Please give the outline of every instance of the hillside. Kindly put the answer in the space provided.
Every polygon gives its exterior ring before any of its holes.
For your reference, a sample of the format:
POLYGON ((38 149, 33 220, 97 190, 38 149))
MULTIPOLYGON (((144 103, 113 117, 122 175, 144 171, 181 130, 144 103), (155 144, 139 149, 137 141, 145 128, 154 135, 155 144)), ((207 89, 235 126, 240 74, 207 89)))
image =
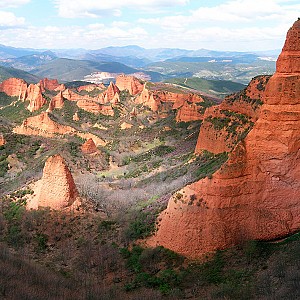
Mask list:
POLYGON ((37 53, 29 55, 19 57, 11 58, 0 61, 0 64, 7 67, 11 67, 22 70, 30 72, 30 71, 38 66, 45 64, 57 58, 55 54, 53 52, 49 51, 44 51, 46 52, 37 53))
MULTIPOLYGON (((159 72, 170 77, 197 77, 212 80, 227 80, 246 84, 254 77, 258 75, 269 74, 273 74, 275 70, 275 61, 256 60, 251 63, 236 63, 229 61, 216 61, 212 58, 209 58, 210 62, 207 61, 206 57, 204 62, 190 61, 185 62, 180 60, 176 61, 166 61, 152 64, 147 66, 145 70, 159 72)), ((191 59, 195 61, 195 58, 191 59)))
MULTIPOLYGON (((90 74, 94 72, 101 72, 120 73, 129 74, 141 71, 117 62, 99 62, 84 60, 76 60, 63 58, 59 58, 51 61, 36 68, 30 71, 31 73, 37 76, 42 77, 56 78, 60 80, 65 81, 82 80, 85 76, 90 74)), ((156 72, 149 71, 148 73, 154 81, 161 80, 163 76, 156 72)))
MULTIPOLYGON (((0 298, 11 300, 28 299, 88 300, 95 299, 163 300, 200 299, 210 300, 295 299, 300 298, 300 154, 300 42, 300 17, 287 32, 285 43, 277 60, 275 73, 254 76, 246 85, 225 80, 204 79, 190 75, 183 78, 177 77, 176 72, 199 74, 199 66, 212 66, 210 77, 237 74, 239 82, 256 72, 249 63, 225 61, 222 53, 220 61, 204 61, 204 55, 189 57, 189 51, 183 54, 181 49, 153 49, 153 56, 175 55, 170 61, 161 63, 161 70, 174 76, 166 82, 147 81, 132 75, 137 69, 118 63, 56 58, 36 68, 36 75, 53 77, 58 74, 69 82, 44 78, 35 85, 20 78, 8 78, 0 83, 0 298), (86 73, 96 72, 101 70, 108 72, 123 72, 108 84, 70 80, 86 73)), ((144 49, 136 46, 106 48, 106 54, 122 55, 122 50, 127 50, 137 57, 144 49)), ((233 53, 235 59, 258 61, 255 57, 233 53)), ((40 57, 32 63, 44 62, 40 57)), ((78 53, 85 54, 81 48, 78 53)))
POLYGON ((37 76, 22 70, 9 67, 6 67, 0 66, 0 82, 8 78, 14 77, 21 78, 27 81, 28 82, 33 82, 35 83, 39 81, 39 77, 37 76))
POLYGON ((180 86, 183 87, 196 90, 222 98, 229 94, 242 90, 245 86, 242 84, 230 81, 220 80, 208 80, 201 78, 195 77, 192 77, 188 78, 174 78, 165 80, 164 82, 175 84, 180 86))

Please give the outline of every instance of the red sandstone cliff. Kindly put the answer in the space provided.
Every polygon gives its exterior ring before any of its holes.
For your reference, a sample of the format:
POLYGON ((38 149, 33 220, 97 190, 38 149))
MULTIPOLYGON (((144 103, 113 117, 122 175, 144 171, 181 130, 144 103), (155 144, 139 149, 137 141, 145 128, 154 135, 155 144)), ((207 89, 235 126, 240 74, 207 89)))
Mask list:
POLYGON ((102 83, 100 84, 90 84, 78 87, 77 90, 79 92, 83 91, 90 92, 96 89, 99 90, 103 90, 105 89, 105 85, 102 83))
POLYGON ((97 152, 98 150, 92 138, 89 138, 81 147, 81 151, 86 154, 92 154, 97 152))
POLYGON ((183 121, 185 122, 197 120, 202 120, 205 108, 201 106, 201 103, 204 102, 203 98, 199 95, 191 93, 187 93, 183 91, 173 92, 163 90, 165 89, 169 89, 169 85, 155 86, 154 84, 150 89, 145 85, 140 95, 135 100, 137 104, 142 104, 149 107, 152 111, 162 113, 166 112, 172 109, 178 109, 176 118, 177 122, 183 121))
POLYGON ((63 107, 64 103, 64 99, 63 98, 62 93, 60 90, 57 95, 52 98, 49 104, 49 107, 47 111, 51 112, 52 111, 57 108, 59 109, 63 107))
POLYGON ((32 112, 38 110, 45 104, 46 104, 46 101, 43 96, 41 90, 39 86, 34 84, 30 84, 27 89, 27 96, 25 100, 30 102, 27 108, 27 109, 32 112))
POLYGON ((20 134, 31 135, 38 135, 48 137, 52 137, 56 135, 57 134, 61 135, 65 134, 69 134, 76 131, 75 129, 69 126, 62 125, 56 122, 51 119, 48 112, 44 112, 39 115, 27 118, 27 119, 23 121, 22 125, 18 126, 13 129, 13 132, 20 134))
POLYGON ((226 97, 223 102, 219 105, 208 108, 205 112, 196 147, 195 152, 200 153, 204 150, 217 154, 224 152, 230 152, 240 140, 244 138, 260 115, 260 108, 263 102, 262 100, 262 96, 265 90, 266 84, 270 77, 271 76, 258 76, 252 80, 246 88, 242 91, 226 97))
POLYGON ((42 179, 39 193, 38 198, 38 207, 49 207, 57 210, 65 208, 71 206, 78 198, 78 193, 72 176, 63 158, 59 155, 55 155, 48 158, 44 166, 42 179))
POLYGON ((6 141, 3 134, 1 132, 0 135, 0 146, 2 146, 6 144, 6 141))
POLYGON ((285 44, 277 62, 276 73, 270 78, 263 96, 264 103, 259 118, 246 138, 238 144, 223 167, 213 175, 211 179, 206 178, 187 186, 180 191, 180 197, 175 195, 169 201, 168 207, 160 216, 161 220, 156 235, 147 242, 151 245, 159 244, 190 257, 199 257, 208 252, 231 246, 244 240, 255 239, 272 239, 284 236, 300 229, 300 138, 300 20, 298 20, 288 32, 285 44))
POLYGON ((110 82, 110 84, 106 90, 102 93, 98 95, 97 100, 99 102, 102 104, 111 103, 115 104, 119 102, 120 101, 119 96, 120 91, 118 87, 112 82, 110 82))
POLYGON ((144 86, 144 82, 143 82, 135 77, 133 76, 129 76, 122 74, 116 77, 116 86, 122 91, 127 89, 130 95, 136 95, 142 92, 144 86))
POLYGON ((45 90, 56 91, 63 91, 65 88, 66 87, 62 84, 58 84, 60 83, 56 80, 58 79, 51 79, 45 78, 39 81, 39 85, 43 93, 45 90))
POLYGON ((24 101, 26 97, 27 89, 27 84, 23 79, 15 78, 9 78, 5 80, 0 84, 0 90, 10 96, 17 97, 19 97, 19 100, 24 101))

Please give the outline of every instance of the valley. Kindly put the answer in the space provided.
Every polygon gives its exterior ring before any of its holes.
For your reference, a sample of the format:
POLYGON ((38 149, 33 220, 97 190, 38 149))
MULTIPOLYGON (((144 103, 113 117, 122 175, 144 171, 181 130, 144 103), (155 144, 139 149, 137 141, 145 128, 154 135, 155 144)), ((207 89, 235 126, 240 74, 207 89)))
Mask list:
POLYGON ((300 298, 299 213, 299 167, 300 23, 299 18, 288 31, 285 43, 276 63, 253 54, 161 49, 148 50, 134 46, 123 48, 114 47, 88 52, 81 50, 63 57, 62 51, 37 53, 33 50, 0 48, 2 57, 0 93, 0 296, 4 299, 294 299, 300 298), (97 72, 113 73, 115 78, 107 83, 81 81, 85 76, 97 72))

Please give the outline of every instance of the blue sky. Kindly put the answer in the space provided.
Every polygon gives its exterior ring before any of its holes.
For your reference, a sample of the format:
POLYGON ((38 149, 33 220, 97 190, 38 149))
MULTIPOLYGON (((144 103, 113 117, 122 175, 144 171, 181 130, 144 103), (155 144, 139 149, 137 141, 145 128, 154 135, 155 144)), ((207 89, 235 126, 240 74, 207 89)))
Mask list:
POLYGON ((138 45, 147 48, 169 47, 174 48, 244 51, 282 49, 287 30, 300 15, 300 7, 299 0, 266 0, 262 1, 246 0, 230 0, 226 1, 214 0, 207 1, 197 0, 42 0, 0 0, 0 44, 18 47, 44 48, 76 48, 97 49, 108 46, 138 45))

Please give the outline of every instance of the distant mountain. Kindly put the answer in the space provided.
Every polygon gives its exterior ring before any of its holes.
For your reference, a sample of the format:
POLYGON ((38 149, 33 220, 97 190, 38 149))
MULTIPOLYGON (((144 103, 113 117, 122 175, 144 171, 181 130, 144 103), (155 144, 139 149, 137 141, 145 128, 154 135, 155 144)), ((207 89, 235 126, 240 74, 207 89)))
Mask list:
MULTIPOLYGON (((123 73, 128 74, 135 73, 141 70, 133 68, 117 62, 98 62, 86 60, 78 60, 62 58, 57 58, 30 71, 38 77, 44 77, 55 78, 61 81, 67 81, 82 80, 85 76, 95 72, 123 73)), ((163 75, 156 72, 149 71, 144 73, 149 74, 154 81, 164 79, 163 75)))
POLYGON ((22 70, 0 66, 0 82, 8 78, 13 77, 24 79, 26 82, 30 83, 34 83, 38 82, 40 78, 39 77, 22 70))
POLYGON ((3 45, 0 44, 0 59, 12 58, 19 57, 27 55, 31 55, 39 52, 39 50, 32 49, 20 48, 11 47, 3 45))
POLYGON ((146 58, 140 58, 133 56, 124 56, 118 57, 120 56, 114 56, 106 54, 98 54, 91 51, 82 56, 81 59, 94 61, 99 62, 118 62, 134 68, 140 68, 145 66, 153 62, 153 61, 150 60, 146 58))
POLYGON ((30 71, 35 68, 39 66, 47 63, 52 60, 57 59, 57 57, 53 52, 49 51, 44 51, 46 52, 37 53, 20 57, 7 59, 4 61, 0 61, 0 64, 4 66, 16 68, 26 71, 30 71))
POLYGON ((201 57, 195 56, 190 56, 186 57, 186 56, 181 57, 177 57, 166 60, 166 62, 227 62, 236 64, 241 63, 246 63, 248 64, 253 63, 257 60, 259 60, 258 56, 254 54, 242 53, 244 54, 240 54, 229 56, 200 56, 201 57))

